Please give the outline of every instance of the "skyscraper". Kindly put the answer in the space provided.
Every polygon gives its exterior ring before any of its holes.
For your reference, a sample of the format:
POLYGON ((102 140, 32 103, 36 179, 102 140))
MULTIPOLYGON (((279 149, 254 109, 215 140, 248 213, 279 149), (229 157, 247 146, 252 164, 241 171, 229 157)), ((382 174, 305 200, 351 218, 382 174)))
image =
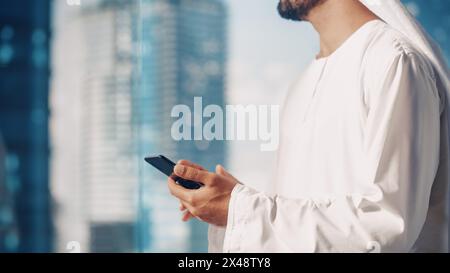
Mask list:
MULTIPOLYGON (((177 49, 179 65, 177 76, 178 87, 177 92, 178 103, 189 105, 193 108, 193 96, 202 96, 204 106, 214 104, 224 107, 225 101, 226 49, 227 49, 226 12, 224 4, 220 1, 211 1, 207 0, 199 1, 189 0, 180 2, 179 15, 177 23, 178 45, 177 49)), ((197 141, 182 141, 177 143, 178 158, 187 158, 213 171, 216 164, 225 164, 226 154, 225 141, 213 141, 199 140, 197 141)), ((196 220, 190 223, 190 252, 207 251, 207 225, 196 220)), ((203 124, 194 124, 194 126, 203 126, 203 124)))
POLYGON ((53 89, 53 106, 55 111, 53 140, 55 151, 53 181, 55 197, 59 208, 58 221, 59 250, 64 250, 65 245, 72 240, 80 243, 82 251, 101 252, 126 252, 133 251, 134 226, 136 210, 135 195, 137 176, 137 169, 133 164, 134 157, 131 109, 131 94, 133 70, 133 14, 136 1, 122 1, 118 0, 100 1, 93 0, 84 2, 79 6, 68 6, 63 3, 57 7, 58 13, 56 22, 55 47, 55 67, 57 67, 53 89))
POLYGON ((90 227, 91 250, 95 252, 100 251, 133 251, 133 229, 135 218, 135 203, 134 199, 137 179, 136 168, 133 163, 134 156, 133 143, 131 90, 132 86, 133 66, 133 17, 134 1, 100 1, 97 5, 86 7, 82 15, 84 26, 85 43, 87 44, 84 83, 82 91, 82 125, 81 129, 82 145, 82 155, 81 178, 85 186, 88 209, 86 210, 90 227))
MULTIPOLYGON (((52 250, 51 198, 49 192, 48 178, 49 162, 48 119, 49 115, 48 104, 49 74, 50 2, 49 0, 18 0, 16 1, 1 1, 0 6, 0 130, 3 137, 5 170, 6 184, 9 194, 9 205, 13 210, 6 209, 0 212, 0 218, 9 220, 16 219, 17 231, 8 234, 0 243, 0 250, 26 252, 47 252, 52 250)), ((0 229, 2 229, 2 220, 0 220, 0 229)))
POLYGON ((0 131, 0 253, 9 252, 13 252, 18 250, 18 238, 14 208, 14 190, 12 181, 14 181, 14 177, 11 177, 7 170, 11 170, 10 162, 6 162, 6 152, 5 148, 3 144, 3 140, 0 131))
MULTIPOLYGON (((204 140, 175 142, 171 137, 171 126, 174 121, 170 116, 172 107, 178 104, 187 105, 193 109, 194 97, 201 97, 204 105, 215 104, 224 107, 226 51, 226 27, 227 17, 225 4, 218 0, 140 0, 140 27, 139 34, 141 44, 140 69, 140 84, 134 92, 136 125, 140 170, 140 196, 138 240, 142 251, 207 251, 207 225, 194 220, 187 225, 182 223, 177 209, 178 204, 167 192, 166 179, 150 168, 142 160, 145 155, 162 153, 175 160, 183 158, 192 160, 211 170, 219 163, 224 164, 226 148, 224 141, 208 141, 204 140)), ((203 126, 203 124, 193 124, 193 126, 203 126)))
POLYGON ((195 221, 189 224, 181 223, 177 202, 168 192, 165 178, 143 161, 150 154, 162 153, 173 159, 188 158, 213 169, 213 163, 223 163, 225 159, 225 144, 219 141, 174 142, 170 133, 173 120, 171 116, 171 107, 181 103, 192 106, 194 96, 202 96, 204 104, 224 105, 226 38, 225 32, 226 16, 224 4, 216 0, 83 0, 80 6, 69 6, 64 3, 57 3, 55 8, 54 77, 52 88, 52 146, 54 153, 52 164, 52 187, 57 206, 57 223, 58 249, 63 252, 68 242, 75 241, 80 243, 82 251, 102 252, 139 251, 206 251, 206 225, 195 221))

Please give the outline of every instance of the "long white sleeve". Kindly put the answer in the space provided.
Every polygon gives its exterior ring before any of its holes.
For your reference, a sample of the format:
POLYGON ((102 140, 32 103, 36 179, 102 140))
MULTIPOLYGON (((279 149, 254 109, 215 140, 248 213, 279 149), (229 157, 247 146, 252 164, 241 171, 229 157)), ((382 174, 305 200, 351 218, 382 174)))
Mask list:
POLYGON ((371 190, 364 194, 347 193, 342 196, 331 196, 325 200, 284 198, 280 196, 270 196, 243 185, 238 185, 233 191, 229 207, 228 224, 225 230, 223 252, 367 252, 375 249, 384 252, 410 251, 418 237, 427 216, 431 188, 439 165, 440 125, 441 104, 432 76, 420 57, 410 53, 401 53, 390 65, 385 75, 380 75, 383 80, 367 89, 368 112, 364 133, 365 181, 357 181, 371 186, 371 190))

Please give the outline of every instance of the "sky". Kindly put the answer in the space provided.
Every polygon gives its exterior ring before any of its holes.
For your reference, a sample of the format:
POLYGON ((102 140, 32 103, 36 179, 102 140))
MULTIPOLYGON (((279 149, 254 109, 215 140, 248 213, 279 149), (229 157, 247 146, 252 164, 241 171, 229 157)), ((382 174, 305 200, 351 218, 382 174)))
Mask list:
MULTIPOLYGON (((227 85, 227 104, 282 105, 288 87, 299 75, 316 54, 319 47, 319 39, 310 24, 303 22, 294 22, 283 19, 278 15, 277 8, 278 0, 227 0, 229 13, 229 51, 227 85)), ((242 182, 261 190, 267 189, 271 179, 276 161, 276 152, 260 152, 260 142, 234 141, 230 143, 231 151, 229 161, 227 165, 232 173, 242 182)))

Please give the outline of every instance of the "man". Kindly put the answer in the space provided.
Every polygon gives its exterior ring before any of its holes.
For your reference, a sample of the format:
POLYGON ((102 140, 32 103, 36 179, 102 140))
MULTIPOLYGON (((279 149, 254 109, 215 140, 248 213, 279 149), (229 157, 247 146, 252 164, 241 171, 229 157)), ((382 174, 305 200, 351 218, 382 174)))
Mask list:
POLYGON ((170 192, 181 201, 184 221, 193 216, 210 223, 210 251, 239 252, 363 252, 371 251, 392 252, 446 252, 447 247, 448 121, 447 111, 448 73, 438 54, 398 0, 367 1, 366 5, 356 0, 281 0, 278 10, 283 18, 310 22, 320 35, 320 53, 292 87, 283 110, 281 139, 274 191, 271 195, 256 191, 240 183, 219 165, 213 174, 188 161, 180 161, 175 168, 175 174, 181 177, 202 182, 206 186, 196 191, 185 190, 169 178, 170 192), (409 27, 395 29, 393 25, 404 26, 407 22, 409 27))

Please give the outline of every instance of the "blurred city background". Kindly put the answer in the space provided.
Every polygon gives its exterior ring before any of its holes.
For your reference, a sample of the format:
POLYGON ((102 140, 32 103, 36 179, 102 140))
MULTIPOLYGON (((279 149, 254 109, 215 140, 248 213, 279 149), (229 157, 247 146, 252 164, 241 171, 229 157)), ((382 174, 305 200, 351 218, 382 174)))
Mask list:
MULTIPOLYGON (((263 191, 270 183, 276 152, 260 152, 258 142, 236 141, 173 141, 170 135, 172 107, 177 104, 193 105, 193 96, 203 96, 203 104, 281 104, 288 86, 312 59, 319 48, 316 35, 308 24, 290 22, 280 19, 276 10, 277 0, 16 0, 0 2, 0 252, 68 252, 68 242, 79 242, 82 252, 203 252, 207 250, 207 225, 198 221, 182 223, 177 201, 168 194, 165 178, 143 161, 146 155, 163 154, 175 160, 187 158, 213 170, 215 164, 222 164, 241 181, 263 191)), ((446 0, 404 0, 410 10, 440 44, 446 56, 450 58, 450 2, 446 0)))

